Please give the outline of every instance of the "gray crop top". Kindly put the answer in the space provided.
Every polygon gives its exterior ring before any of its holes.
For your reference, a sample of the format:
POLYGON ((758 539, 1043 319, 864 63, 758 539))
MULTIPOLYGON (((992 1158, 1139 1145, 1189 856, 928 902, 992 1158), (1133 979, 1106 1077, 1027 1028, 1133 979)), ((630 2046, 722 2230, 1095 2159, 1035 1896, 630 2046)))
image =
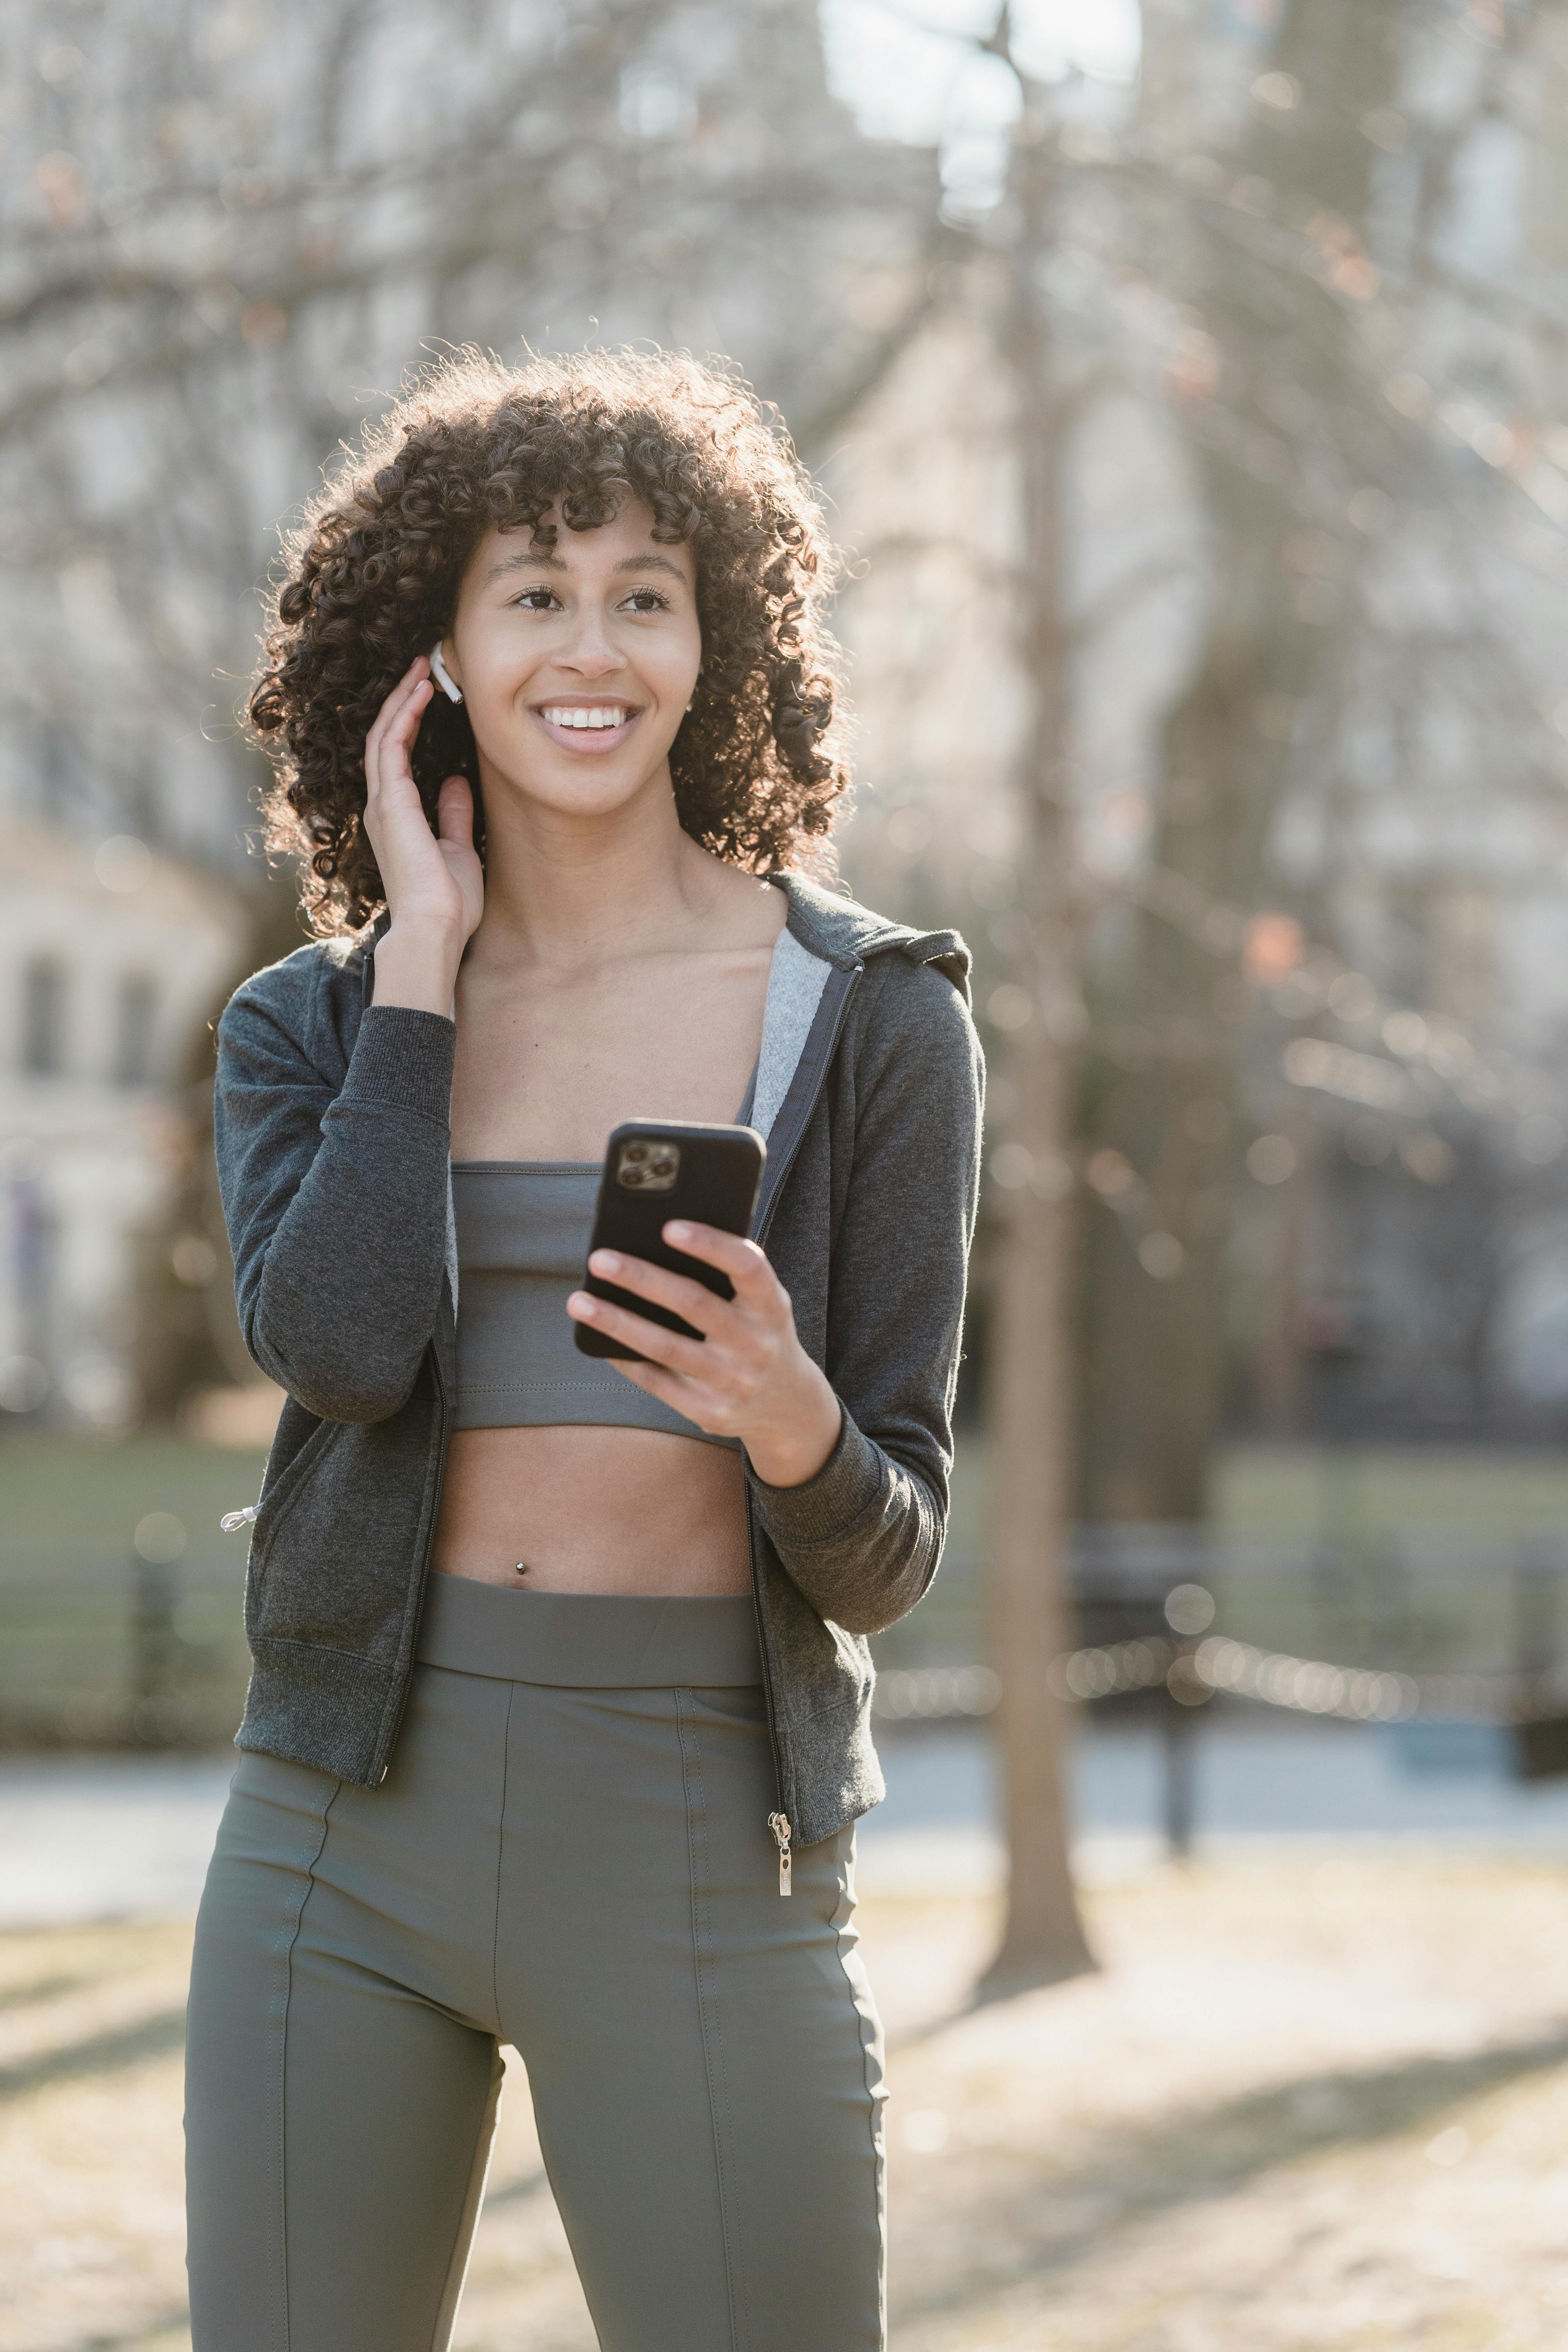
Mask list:
MULTIPOLYGON (((713 1436, 618 1373, 609 1362, 579 1352, 564 1301, 583 1278, 601 1172, 598 1163, 454 1162, 451 1171, 459 1289, 456 1428, 584 1424, 648 1428, 738 1450, 740 1440, 713 1436)), ((737 1123, 744 1123, 754 1097, 750 1087, 737 1123)))

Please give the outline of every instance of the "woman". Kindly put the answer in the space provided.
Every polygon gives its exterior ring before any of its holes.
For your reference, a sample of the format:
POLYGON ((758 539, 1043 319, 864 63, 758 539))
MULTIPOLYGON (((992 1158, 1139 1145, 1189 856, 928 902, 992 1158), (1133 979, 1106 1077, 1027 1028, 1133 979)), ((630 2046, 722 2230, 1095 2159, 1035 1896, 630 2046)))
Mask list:
POLYGON ((804 476, 742 386, 674 358, 592 356, 512 372, 468 357, 427 376, 316 501, 290 544, 251 715, 279 762, 271 834, 303 856, 320 940, 244 985, 220 1023, 217 1148, 247 1343, 288 1397, 255 1519, 246 1610, 254 1661, 236 1776, 199 1919, 190 2011, 187 2109, 195 2352, 422 2352, 447 2344, 481 2192, 506 2042, 525 2061, 548 2172, 605 2352, 868 2352, 883 2341, 880 2034, 852 1931, 853 1821, 883 1793, 868 1731, 868 1635, 908 1611, 935 1573, 945 1518, 952 1402, 975 1192, 979 1074, 962 941, 891 924, 808 882, 800 866, 841 791, 820 523, 804 476), (578 1289, 606 1134, 627 1116, 730 1123, 743 1115, 768 1145, 752 1240, 672 1223, 668 1241, 731 1277, 732 1298, 633 1259, 595 1258, 593 1271, 695 1326, 695 1340, 578 1289), (590 1359, 574 1346, 574 1321, 634 1346, 645 1361, 590 1359))

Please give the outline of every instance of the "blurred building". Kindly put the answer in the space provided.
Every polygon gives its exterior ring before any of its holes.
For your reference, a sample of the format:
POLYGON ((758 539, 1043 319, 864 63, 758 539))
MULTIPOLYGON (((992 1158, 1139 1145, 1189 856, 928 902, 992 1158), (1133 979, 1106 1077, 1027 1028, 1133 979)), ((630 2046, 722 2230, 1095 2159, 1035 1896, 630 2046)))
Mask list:
MULTIPOLYGON (((0 1403, 6 1415, 113 1433, 137 1417, 137 1295, 141 1245, 161 1221, 179 1169, 185 1124, 180 1093, 199 1036, 247 930, 240 893, 202 870, 155 853, 134 835, 111 835, 95 845, 60 830, 0 817, 0 1403)), ((211 1269, 191 1265, 184 1277, 199 1282, 211 1269)))

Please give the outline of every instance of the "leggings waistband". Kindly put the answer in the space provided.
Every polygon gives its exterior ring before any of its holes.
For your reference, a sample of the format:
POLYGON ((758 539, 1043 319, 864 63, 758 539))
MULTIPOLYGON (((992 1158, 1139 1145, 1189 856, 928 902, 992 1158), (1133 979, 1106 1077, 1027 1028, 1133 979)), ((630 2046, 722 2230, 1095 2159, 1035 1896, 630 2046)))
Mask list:
POLYGON ((752 1596, 654 1598, 512 1591, 458 1575, 430 1573, 416 1654, 419 1662, 462 1673, 516 1682, 584 1688, 754 1685, 763 1679, 752 1596))

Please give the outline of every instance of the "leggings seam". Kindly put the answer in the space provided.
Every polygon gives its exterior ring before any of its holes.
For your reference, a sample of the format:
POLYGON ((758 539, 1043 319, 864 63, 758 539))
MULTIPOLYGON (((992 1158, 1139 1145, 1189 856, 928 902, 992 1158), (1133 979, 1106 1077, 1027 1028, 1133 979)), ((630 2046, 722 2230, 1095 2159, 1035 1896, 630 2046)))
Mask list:
POLYGON ((500 2005, 499 1988, 499 1951, 506 1817, 510 1766, 510 1727, 517 1685, 509 1685, 505 1722, 502 1734, 500 1800, 497 1827, 494 1923, 492 1937, 492 2016, 496 2023, 498 2044, 500 2040, 500 2005))
POLYGON ((846 1859, 836 1868, 839 1899, 831 1922, 836 1952, 855 2015, 862 2055, 862 2073, 869 2107, 869 2131, 873 2158, 873 2196, 879 2251, 879 2348, 886 2344, 886 2275, 885 2154, 879 2139, 879 2096, 871 2074, 872 2040, 846 1956, 843 1922, 846 1907, 853 1908, 848 1882, 849 1864, 846 1859))
POLYGON ((283 2324, 282 2352, 289 2352, 291 2331, 289 2284, 287 2159, 288 2043, 292 1990, 292 1957, 309 1902, 316 1884, 315 1873, 326 1843, 331 1811, 342 1785, 335 1780, 321 1812, 319 1837, 304 1867, 305 1885, 282 1951, 283 1990, 279 2040, 278 2104, 279 2238, 280 2275, 280 2306, 283 2324))
POLYGON ((713 2141, 721 2242, 724 2258, 731 2352, 742 2352, 750 2330, 745 2318, 744 2262, 739 2206, 734 2191, 729 2148, 729 2108, 710 1907, 705 1814, 700 1748, 695 1727, 682 1703, 690 1694, 678 1688, 672 1694, 680 1753, 687 1818, 694 1970, 713 2141))

